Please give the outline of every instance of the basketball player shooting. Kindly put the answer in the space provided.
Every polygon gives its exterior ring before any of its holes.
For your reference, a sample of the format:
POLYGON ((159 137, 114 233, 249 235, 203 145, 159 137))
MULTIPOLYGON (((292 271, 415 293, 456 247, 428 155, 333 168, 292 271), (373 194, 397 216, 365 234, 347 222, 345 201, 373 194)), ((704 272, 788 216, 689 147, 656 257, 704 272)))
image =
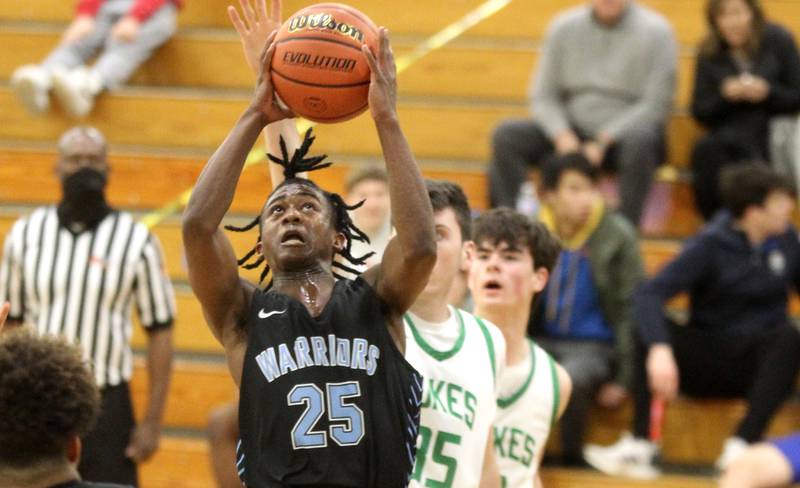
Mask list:
POLYGON ((308 136, 294 156, 270 157, 284 168, 285 180, 269 196, 259 217, 239 231, 258 226, 259 238, 253 250, 239 262, 220 224, 231 203, 246 158, 264 126, 292 116, 278 105, 270 76, 274 35, 270 36, 261 61, 262 67, 252 101, 201 173, 184 215, 183 235, 191 285, 203 308, 205 319, 225 350, 231 375, 240 388, 240 474, 248 487, 318 486, 357 487, 406 487, 413 467, 421 396, 421 377, 403 358, 405 340, 402 317, 427 282, 436 257, 432 209, 423 180, 398 121, 396 109, 396 69, 386 30, 380 29, 378 53, 362 49, 371 70, 369 105, 387 167, 396 235, 388 245, 381 263, 354 280, 335 280, 334 268, 360 263, 363 257, 350 255, 350 242, 366 238, 352 223, 341 198, 296 175, 327 166, 323 157, 306 157, 312 139, 308 136), (271 272, 271 281, 264 290, 239 277, 237 264, 255 266, 264 264, 263 279, 271 272))

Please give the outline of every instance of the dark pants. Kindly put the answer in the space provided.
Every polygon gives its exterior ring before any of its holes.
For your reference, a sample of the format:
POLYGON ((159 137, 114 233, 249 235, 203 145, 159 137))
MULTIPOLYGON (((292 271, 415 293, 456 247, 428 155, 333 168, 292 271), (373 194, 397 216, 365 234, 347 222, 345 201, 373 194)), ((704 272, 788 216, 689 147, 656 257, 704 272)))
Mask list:
POLYGON ((535 341, 552 356, 568 373, 572 381, 572 391, 568 405, 559 423, 563 459, 568 462, 579 462, 582 458, 582 451, 588 413, 599 387, 612 379, 614 363, 614 349, 612 344, 596 342, 567 340, 536 337, 535 341))
POLYGON ((720 131, 707 134, 698 140, 693 150, 692 161, 693 188, 696 207, 705 220, 709 220, 722 205, 719 189, 719 181, 720 175, 725 167, 744 162, 756 162, 765 160, 764 150, 760 145, 748 138, 744 138, 736 134, 724 131, 720 131))
POLYGON ((137 471, 135 463, 126 457, 124 452, 129 443, 131 432, 135 424, 129 388, 127 382, 116 386, 108 387, 102 390, 102 403, 100 416, 94 429, 82 439, 83 450, 78 472, 84 480, 92 482, 102 482, 138 486, 137 471))
MULTIPOLYGON (((554 150, 553 144, 538 124, 532 119, 506 120, 496 129, 492 139, 493 153, 493 160, 489 170, 491 206, 495 207, 502 206, 515 207, 521 184, 526 181, 530 167, 538 167, 554 150)), ((624 134, 610 147, 602 166, 614 169, 619 173, 620 187, 621 213, 638 226, 655 171, 664 158, 665 137, 663 127, 659 126, 646 126, 631 130, 624 134)))
MULTIPOLYGON (((800 364, 800 332, 791 324, 784 323, 759 333, 741 334, 721 333, 670 324, 671 343, 679 371, 680 390, 689 396, 700 398, 745 398, 748 403, 748 408, 734 435, 750 443, 760 440, 774 414, 794 389, 795 380, 800 364)), ((649 431, 651 394, 649 389, 645 364, 647 351, 641 343, 638 348, 634 392, 635 411, 634 424, 635 437, 647 438, 649 431)))

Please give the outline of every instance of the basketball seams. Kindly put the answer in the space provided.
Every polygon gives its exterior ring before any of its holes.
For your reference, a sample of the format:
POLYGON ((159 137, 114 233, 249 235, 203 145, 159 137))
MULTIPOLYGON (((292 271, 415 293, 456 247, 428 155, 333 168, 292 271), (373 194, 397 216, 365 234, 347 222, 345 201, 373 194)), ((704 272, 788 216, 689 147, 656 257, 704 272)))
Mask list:
POLYGON ((271 70, 273 73, 290 82, 300 84, 300 85, 316 87, 321 88, 350 88, 369 85, 371 80, 368 80, 363 82, 344 84, 321 84, 304 81, 292 78, 282 73, 273 67, 271 70))
POLYGON ((313 37, 303 36, 301 37, 291 37, 275 42, 276 46, 288 43, 294 41, 315 41, 326 42, 335 44, 340 45, 352 49, 361 53, 361 46, 355 46, 346 42, 335 39, 332 39, 320 37, 313 37))
MULTIPOLYGON (((378 33, 378 27, 372 20, 360 12, 346 5, 335 3, 322 3, 311 6, 315 9, 320 8, 326 8, 335 10, 354 16, 360 20, 371 29, 377 39, 378 33)), ((302 11, 297 13, 302 14, 302 11)))

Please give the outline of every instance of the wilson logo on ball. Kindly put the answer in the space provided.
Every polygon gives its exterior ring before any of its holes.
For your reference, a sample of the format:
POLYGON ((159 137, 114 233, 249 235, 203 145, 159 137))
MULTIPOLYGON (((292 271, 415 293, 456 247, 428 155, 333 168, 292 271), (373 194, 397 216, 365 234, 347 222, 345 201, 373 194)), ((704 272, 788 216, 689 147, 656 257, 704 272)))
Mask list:
POLYGON ((356 27, 345 22, 337 22, 331 14, 327 13, 319 13, 310 15, 299 15, 294 17, 289 20, 289 24, 288 33, 294 33, 305 29, 312 30, 328 30, 353 39, 359 42, 364 42, 364 33, 356 27))

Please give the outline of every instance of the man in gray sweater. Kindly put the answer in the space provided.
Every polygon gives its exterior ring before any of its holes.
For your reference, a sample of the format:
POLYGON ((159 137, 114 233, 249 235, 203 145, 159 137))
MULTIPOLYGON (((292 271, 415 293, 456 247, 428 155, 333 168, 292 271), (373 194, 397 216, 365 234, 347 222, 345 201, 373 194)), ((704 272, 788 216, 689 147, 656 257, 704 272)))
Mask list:
POLYGON ((631 0, 590 0, 590 4, 571 9, 558 17, 551 25, 543 45, 539 65, 532 83, 530 96, 533 119, 505 121, 497 128, 493 138, 493 160, 490 170, 490 195, 493 206, 516 206, 521 182, 526 181, 529 167, 538 164, 552 152, 563 154, 580 151, 596 166, 608 166, 616 169, 620 176, 621 213, 638 225, 642 210, 656 167, 663 161, 665 132, 675 90, 677 63, 677 48, 671 27, 661 15, 631 0))

